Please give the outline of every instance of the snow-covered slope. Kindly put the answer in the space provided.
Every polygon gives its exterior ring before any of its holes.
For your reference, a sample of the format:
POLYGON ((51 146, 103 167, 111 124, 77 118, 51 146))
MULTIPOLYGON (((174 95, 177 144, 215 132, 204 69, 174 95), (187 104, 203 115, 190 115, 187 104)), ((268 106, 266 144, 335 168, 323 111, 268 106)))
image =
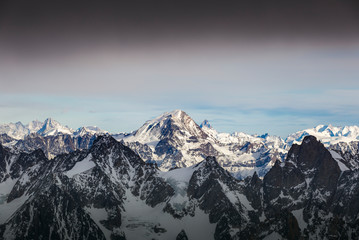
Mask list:
POLYGON ((122 140, 128 143, 137 143, 143 146, 141 150, 150 151, 149 158, 145 160, 154 160, 164 169, 169 169, 177 166, 181 167, 190 166, 204 159, 203 157, 190 150, 199 148, 203 143, 207 143, 206 139, 209 138, 194 121, 184 112, 180 110, 176 110, 170 113, 166 113, 152 120, 146 122, 141 128, 129 135, 118 135, 117 140, 122 140))
POLYGON ((58 122, 54 120, 51 118, 47 118, 44 123, 42 127, 36 132, 40 135, 45 136, 53 136, 59 134, 67 134, 71 135, 74 131, 72 129, 62 125, 58 122))
POLYGON ((21 122, 5 124, 4 125, 0 125, 0 133, 3 133, 17 140, 23 139, 27 136, 32 133, 37 133, 43 136, 52 136, 58 134, 72 134, 73 131, 69 128, 61 125, 61 124, 54 120, 50 118, 47 118, 44 123, 41 122, 37 120, 33 121, 26 125, 23 125, 21 122))
POLYGON ((29 133, 35 133, 37 132, 43 127, 44 123, 40 121, 36 120, 33 120, 35 121, 31 121, 28 125, 27 123, 26 127, 29 131, 29 133))
POLYGON ((288 145, 292 145, 294 143, 299 143, 303 140, 305 136, 311 135, 316 137, 319 140, 327 147, 336 144, 340 142, 344 142, 348 143, 354 141, 359 141, 359 126, 351 126, 337 127, 330 125, 319 125, 311 129, 307 129, 291 134, 287 137, 286 142, 288 145))
MULTIPOLYGON (((189 167, 203 160, 208 156, 215 156, 219 164, 238 178, 244 178, 251 175, 256 171, 261 178, 274 164, 276 160, 284 160, 290 147, 301 142, 305 136, 313 135, 327 147, 336 151, 352 166, 359 166, 356 162, 356 154, 351 154, 349 150, 356 146, 359 141, 359 126, 334 127, 330 125, 320 125, 312 129, 306 129, 290 135, 284 141, 281 137, 266 135, 252 135, 241 132, 227 133, 217 132, 211 125, 209 121, 205 120, 199 125, 188 115, 184 111, 176 110, 161 115, 154 119, 148 121, 136 131, 129 133, 112 134, 114 138, 122 142, 140 155, 143 160, 150 162, 156 162, 161 169, 166 171, 178 167, 189 167)), ((44 123, 36 120, 24 126, 21 122, 0 125, 0 142, 9 147, 16 147, 20 150, 30 151, 41 148, 50 159, 61 153, 67 153, 79 149, 89 148, 96 136, 109 133, 96 127, 80 127, 75 131, 48 117, 44 123)))
POLYGON ((43 150, 48 158, 54 158, 57 154, 68 153, 80 149, 86 149, 90 148, 95 138, 99 135, 107 134, 109 133, 95 126, 82 127, 75 131, 50 118, 49 118, 43 123, 37 120, 31 122, 25 126, 19 122, 15 124, 8 124, 0 126, 2 130, 3 134, 0 134, 0 141, 4 146, 9 147, 17 151, 21 151, 30 152, 39 149, 43 150), (16 137, 16 138, 9 137, 9 134, 16 137))
MULTIPOLYGON (((346 159, 351 165, 356 166, 355 161, 348 160, 349 155, 346 150, 349 149, 342 144, 356 145, 359 140, 359 127, 355 126, 337 127, 320 125, 312 129, 307 129, 290 135, 284 140, 277 136, 271 136, 267 134, 261 135, 250 135, 242 132, 228 133, 219 133, 213 128, 208 120, 204 120, 199 126, 184 112, 180 110, 176 110, 162 115, 145 123, 141 128, 131 134, 125 134, 117 135, 116 139, 122 141, 136 152, 147 161, 154 161, 159 165, 162 170, 168 170, 175 167, 188 167, 201 161, 207 156, 216 156, 219 164, 238 178, 244 178, 251 175, 256 171, 261 178, 274 164, 276 160, 284 160, 288 151, 292 145, 301 143, 304 138, 309 135, 313 135, 327 147, 330 148, 341 142, 346 159)), ((338 145, 335 150, 340 151, 338 145)), ((350 156, 355 159, 355 156, 350 156)))
POLYGON ((25 136, 29 134, 29 129, 28 129, 20 122, 15 122, 17 123, 12 123, 0 125, 0 134, 6 134, 12 138, 17 139, 23 139, 25 136))
POLYGON ((359 169, 359 141, 354 141, 350 142, 340 142, 336 144, 329 146, 330 151, 335 151, 336 153, 340 155, 341 160, 346 164, 346 166, 353 170, 355 169, 359 169))
POLYGON ((347 167, 353 170, 355 169, 359 169, 359 126, 351 126, 337 127, 330 125, 319 125, 311 129, 302 130, 288 136, 286 140, 286 144, 288 145, 288 148, 294 144, 300 143, 305 137, 309 135, 314 136, 328 148, 331 152, 337 156, 335 159, 340 159, 341 162, 345 163, 345 167, 347 167))
POLYGON ((63 135, 65 134, 75 136, 83 136, 87 134, 93 135, 108 134, 108 132, 101 129, 95 126, 80 127, 76 131, 66 126, 64 126, 57 121, 51 118, 48 118, 43 122, 36 120, 32 121, 26 125, 25 125, 20 122, 0 125, 0 134, 5 134, 17 140, 23 139, 27 136, 31 134, 35 133, 44 137, 49 136, 63 135))
POLYGON ((329 151, 312 136, 304 137, 302 145, 293 145, 285 162, 281 163, 277 161, 272 169, 261 180, 256 173, 244 180, 238 180, 220 166, 215 157, 207 157, 196 165, 186 168, 175 169, 165 172, 160 171, 155 164, 146 163, 130 149, 106 134, 97 138, 90 149, 60 155, 49 161, 41 150, 28 153, 15 153, 0 145, 0 238, 5 240, 16 239, 30 240, 35 239, 112 239, 126 240, 149 239, 211 239, 215 240, 230 239, 284 239, 358 239, 359 193, 359 172, 345 167, 342 158, 335 153, 329 151))
POLYGON ((150 146, 155 146, 162 140, 168 138, 175 138, 177 140, 182 142, 189 138, 198 138, 202 139, 207 137, 196 123, 184 112, 180 110, 176 110, 171 112, 163 114, 156 118, 152 120, 147 121, 145 124, 132 134, 128 136, 126 136, 126 140, 132 142, 136 141, 140 143, 145 144, 144 143, 150 146))
POLYGON ((145 161, 154 161, 159 165, 161 170, 168 170, 177 167, 189 167, 203 160, 208 156, 215 156, 222 167, 229 171, 239 178, 243 178, 252 175, 256 170, 262 177, 274 163, 276 159, 282 160, 286 153, 284 141, 281 138, 267 135, 261 136, 254 136, 243 133, 235 133, 231 134, 223 133, 219 133, 211 127, 210 123, 206 120, 199 126, 195 123, 193 119, 184 112, 180 110, 175 111, 163 114, 155 119, 148 121, 140 128, 131 134, 124 134, 115 136, 117 140, 122 141, 140 155, 145 161))
POLYGON ((108 134, 108 131, 103 130, 98 127, 94 126, 88 126, 86 127, 81 127, 79 128, 74 132, 73 133, 74 136, 83 136, 88 134, 93 135, 97 135, 108 134))
MULTIPOLYGON (((243 194, 235 179, 218 165, 213 158, 187 169, 178 169, 164 173, 160 172, 155 165, 145 163, 132 151, 108 135, 97 138, 90 150, 61 155, 52 160, 47 160, 41 151, 23 155, 14 155, 0 146, 0 165, 6 168, 0 170, 0 183, 2 198, 0 209, 11 209, 2 216, 0 224, 0 239, 50 239, 54 237, 59 239, 175 239, 179 235, 185 235, 193 239, 215 239, 215 235, 229 234, 229 230, 219 232, 216 227, 220 219, 226 219, 226 225, 237 229, 237 221, 241 219, 248 221, 247 209, 238 208, 241 204, 240 199, 227 199, 234 194, 243 194), (207 189, 210 194, 219 193, 218 197, 213 204, 208 204, 202 196, 207 189), (227 216, 228 213, 241 215, 234 218, 227 216), (222 188, 225 192, 217 193, 218 187, 222 188), (219 212, 218 205, 224 210, 219 212)), ((252 209, 249 202, 244 202, 245 206, 252 209)))

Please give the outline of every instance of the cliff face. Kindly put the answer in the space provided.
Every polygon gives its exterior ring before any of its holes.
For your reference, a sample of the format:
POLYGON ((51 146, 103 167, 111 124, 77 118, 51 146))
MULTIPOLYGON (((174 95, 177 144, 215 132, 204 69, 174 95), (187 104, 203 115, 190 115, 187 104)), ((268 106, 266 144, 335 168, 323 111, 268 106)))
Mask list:
POLYGON ((4 239, 177 239, 261 239, 269 237, 291 239, 357 239, 359 208, 359 172, 348 168, 312 136, 305 137, 301 145, 293 145, 285 162, 277 162, 261 180, 256 173, 244 180, 238 180, 222 168, 215 157, 207 157, 204 161, 187 168, 179 168, 164 172, 160 171, 156 164, 145 162, 130 149, 109 136, 101 136, 96 139, 88 150, 78 151, 60 155, 50 161, 40 149, 29 153, 14 152, 0 146, 0 235, 4 239))

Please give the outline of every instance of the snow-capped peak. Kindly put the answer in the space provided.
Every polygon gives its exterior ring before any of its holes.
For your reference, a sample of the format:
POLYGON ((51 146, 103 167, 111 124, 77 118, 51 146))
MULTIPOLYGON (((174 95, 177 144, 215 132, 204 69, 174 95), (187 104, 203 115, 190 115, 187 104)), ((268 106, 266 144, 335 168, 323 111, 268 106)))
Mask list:
POLYGON ((4 133, 13 138, 19 140, 19 139, 23 139, 29 132, 29 130, 20 122, 15 122, 17 123, 12 123, 1 125, 0 126, 0 134, 2 134, 4 133))
POLYGON ((40 132, 44 132, 49 130, 53 128, 55 128, 61 126, 61 124, 60 123, 56 121, 51 118, 47 118, 44 122, 44 123, 40 130, 38 131, 40 132))
POLYGON ((85 127, 81 127, 77 129, 74 133, 75 136, 83 136, 88 134, 92 135, 99 134, 104 134, 108 133, 108 132, 101 129, 95 126, 89 126, 85 127))
POLYGON ((204 127, 209 128, 211 129, 212 127, 208 120, 205 119, 200 125, 200 126, 203 130, 204 127))
POLYGON ((177 109, 169 113, 171 115, 174 117, 178 117, 177 118, 181 116, 182 114, 186 114, 183 110, 177 109))
POLYGON ((337 127, 330 124, 328 125, 319 125, 311 129, 306 129, 292 134, 288 136, 286 140, 287 144, 299 143, 303 140, 305 136, 312 135, 322 142, 326 146, 327 146, 341 142, 359 141, 359 126, 351 126, 337 127))
POLYGON ((218 139, 220 134, 215 130, 209 122, 208 120, 204 120, 200 125, 200 128, 209 136, 214 140, 218 139))
POLYGON ((75 136, 82 136, 88 134, 92 135, 99 134, 108 134, 108 131, 105 131, 95 126, 80 127, 75 131, 68 127, 62 125, 57 121, 49 117, 43 122, 36 120, 30 122, 26 125, 23 125, 21 122, 11 123, 0 125, 0 134, 6 134, 10 137, 17 140, 23 139, 30 134, 35 133, 44 136, 53 136, 59 134, 67 134, 75 136))
POLYGON ((18 128, 24 128, 25 126, 19 121, 15 123, 15 126, 18 128))
POLYGON ((35 120, 33 121, 32 121, 28 124, 25 126, 29 129, 30 133, 36 132, 41 129, 44 123, 40 121, 36 120, 35 120))
POLYGON ((168 138, 172 138, 183 139, 191 137, 203 138, 208 137, 194 121, 191 117, 181 110, 175 110, 171 112, 166 112, 152 120, 148 121, 133 134, 131 136, 127 137, 126 141, 137 141, 141 143, 145 143, 151 146, 155 146, 161 139, 168 138))
POLYGON ((168 118, 178 119, 182 119, 180 118, 184 115, 185 115, 189 116, 183 111, 178 109, 170 112, 166 112, 152 120, 146 122, 159 122, 164 120, 168 118))
POLYGON ((72 134, 73 132, 74 131, 66 126, 63 126, 58 122, 54 120, 51 118, 47 118, 44 123, 40 130, 37 131, 37 133, 43 136, 50 136, 58 134, 72 134))

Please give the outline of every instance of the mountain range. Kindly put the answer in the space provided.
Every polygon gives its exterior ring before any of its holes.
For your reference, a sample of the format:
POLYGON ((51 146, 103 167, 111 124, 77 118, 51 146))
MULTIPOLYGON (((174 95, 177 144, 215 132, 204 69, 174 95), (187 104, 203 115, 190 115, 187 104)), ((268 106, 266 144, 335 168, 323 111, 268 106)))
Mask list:
POLYGON ((92 144, 97 135, 109 133, 95 126, 81 127, 76 130, 70 128, 62 125, 58 121, 48 118, 43 122, 36 120, 24 126, 21 122, 0 125, 0 143, 17 151, 23 151, 30 152, 38 149, 42 149, 48 158, 54 158, 57 154, 68 153, 80 149, 88 149, 92 144))
POLYGON ((50 118, 43 122, 35 121, 25 125, 21 123, 2 125, 0 139, 0 239, 174 239, 178 240, 193 239, 359 239, 359 161, 358 126, 346 127, 320 126, 291 134, 285 139, 268 135, 251 135, 239 132, 231 134, 217 132, 206 119, 199 125, 183 111, 177 110, 162 115, 149 121, 132 133, 111 134, 96 127, 82 127, 74 131, 50 118))
POLYGON ((145 162, 132 150, 109 135, 97 136, 89 149, 77 150, 48 159, 41 149, 30 152, 16 152, 0 145, 0 236, 5 239, 183 239, 358 239, 359 225, 359 170, 347 167, 338 153, 328 149, 313 136, 305 136, 301 145, 293 144, 283 162, 277 160, 261 180, 256 172, 243 180, 238 180, 221 166, 215 157, 209 156, 192 166, 161 171, 155 162, 145 162))
POLYGON ((358 152, 359 132, 359 126, 334 127, 330 125, 320 125, 312 129, 303 130, 289 135, 286 139, 276 136, 271 136, 267 134, 259 135, 252 135, 241 132, 230 133, 218 133, 206 119, 199 125, 188 115, 184 111, 175 110, 148 121, 136 131, 129 133, 112 134, 97 127, 81 127, 75 130, 63 125, 48 117, 44 122, 34 121, 26 125, 19 122, 0 125, 0 141, 3 145, 11 148, 15 151, 31 152, 37 149, 42 149, 48 158, 54 158, 57 154, 68 153, 80 149, 89 149, 97 136, 105 134, 111 135, 117 140, 129 147, 145 161, 151 163, 156 163, 160 170, 166 171, 176 168, 189 167, 202 161, 208 156, 215 156, 220 165, 238 179, 243 179, 256 173, 261 177, 265 175, 277 160, 284 161, 291 146, 302 142, 305 136, 313 135, 324 144, 327 148, 335 151, 341 155, 346 165, 351 168, 358 168, 358 162, 352 160, 356 158, 358 152))
POLYGON ((83 127, 78 128, 76 131, 66 126, 61 125, 60 123, 55 120, 51 118, 48 118, 43 122, 35 120, 26 125, 25 125, 20 122, 6 124, 0 125, 0 134, 5 134, 14 139, 15 140, 19 140, 23 139, 27 136, 34 133, 45 137, 47 136, 64 135, 66 134, 75 136, 88 134, 88 133, 92 134, 96 134, 100 133, 103 134, 108 132, 104 131, 99 128, 95 126, 83 127))

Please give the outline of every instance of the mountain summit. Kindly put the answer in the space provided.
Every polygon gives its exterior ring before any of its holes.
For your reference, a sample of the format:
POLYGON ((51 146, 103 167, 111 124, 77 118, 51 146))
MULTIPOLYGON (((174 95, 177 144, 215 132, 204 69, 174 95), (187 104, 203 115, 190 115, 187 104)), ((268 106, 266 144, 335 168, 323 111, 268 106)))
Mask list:
MULTIPOLYGON (((336 158, 345 163, 345 167, 352 169, 359 169, 359 162, 354 160, 359 158, 359 126, 335 127, 331 125, 319 125, 312 129, 308 129, 289 135, 285 142, 281 137, 266 135, 252 135, 241 132, 227 133, 221 133, 216 131, 206 119, 199 125, 185 112, 181 110, 175 110, 171 112, 166 112, 142 125, 139 129, 131 133, 115 134, 111 135, 133 150, 144 160, 152 163, 156 162, 160 169, 165 170, 181 167, 187 167, 200 162, 208 156, 215 156, 219 164, 238 178, 244 178, 256 172, 259 177, 263 177, 277 160, 284 161, 291 146, 302 141, 307 135, 313 135, 328 148, 334 150, 333 154, 340 154, 336 158)), ((88 149, 97 135, 107 134, 109 133, 96 127, 81 127, 75 131, 48 117, 44 122, 34 121, 25 126, 20 122, 0 125, 0 141, 4 146, 28 152, 41 148, 50 159, 61 153, 66 153, 80 149, 88 149)))
POLYGON ((208 120, 204 120, 200 125, 200 128, 204 128, 204 127, 208 128, 212 128, 212 127, 209 122, 208 120))
POLYGON ((141 143, 158 142, 164 139, 172 138, 176 138, 177 141, 182 141, 186 138, 206 138, 207 136, 187 113, 181 110, 177 110, 167 113, 165 113, 154 119, 146 122, 143 126, 138 129, 132 137, 137 141, 141 143))
MULTIPOLYGON (((193 165, 203 160, 205 156, 198 153, 192 148, 200 148, 203 144, 207 144, 208 135, 199 127, 191 117, 181 110, 176 110, 171 112, 167 112, 152 120, 147 121, 145 124, 132 134, 117 139, 124 141, 129 147, 133 149, 142 157, 146 160, 154 160, 164 169, 168 170, 174 167, 184 167, 193 165)), ((212 146, 207 145, 209 151, 213 150, 212 146)), ((214 152, 207 152, 207 155, 214 152)))
POLYGON ((73 132, 73 130, 67 127, 63 126, 58 122, 54 120, 51 118, 47 118, 44 123, 40 130, 39 129, 37 133, 43 136, 52 136, 58 134, 72 134, 73 132))
POLYGON ((281 139, 270 137, 263 138, 242 133, 228 134, 219 133, 213 129, 206 119, 200 126, 187 114, 181 110, 176 110, 161 115, 152 120, 148 121, 136 131, 131 134, 118 136, 117 139, 123 142, 137 153, 146 161, 155 161, 162 170, 168 170, 177 167, 188 167, 203 161, 208 156, 215 156, 220 164, 239 178, 250 176, 256 171, 262 176, 274 163, 275 159, 283 159, 286 151, 280 148, 285 145, 281 139))

